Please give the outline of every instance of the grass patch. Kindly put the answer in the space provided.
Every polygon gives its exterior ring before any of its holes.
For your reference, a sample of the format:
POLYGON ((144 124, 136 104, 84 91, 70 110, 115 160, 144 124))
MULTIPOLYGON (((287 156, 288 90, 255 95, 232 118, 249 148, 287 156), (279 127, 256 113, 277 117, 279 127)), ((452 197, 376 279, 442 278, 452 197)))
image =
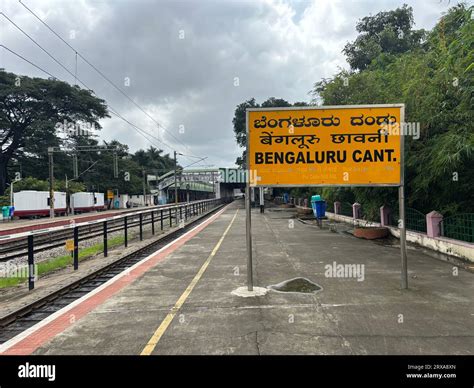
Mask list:
POLYGON ((0 278, 0 288, 12 287, 17 285, 25 281, 27 279, 19 277, 14 277, 16 278, 0 278))
MULTIPOLYGON (((37 275, 40 276, 52 271, 67 267, 68 266, 73 264, 73 259, 70 254, 68 254, 45 261, 41 262, 37 265, 37 275)), ((104 245, 101 242, 100 244, 96 244, 86 248, 79 250, 79 262, 90 257, 103 252, 104 245)), ((27 277, 0 277, 0 288, 12 287, 24 282, 27 281, 27 277)), ((124 244, 124 236, 117 236, 108 240, 108 249, 124 244)))

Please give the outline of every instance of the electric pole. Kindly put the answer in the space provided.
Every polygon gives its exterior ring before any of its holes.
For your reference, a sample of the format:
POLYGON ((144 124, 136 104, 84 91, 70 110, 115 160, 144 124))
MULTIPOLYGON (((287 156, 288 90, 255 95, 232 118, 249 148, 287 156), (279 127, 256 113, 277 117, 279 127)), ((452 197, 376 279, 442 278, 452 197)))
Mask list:
POLYGON ((50 218, 54 218, 54 168, 53 151, 54 151, 53 147, 48 147, 49 170, 49 187, 50 209, 50 218))
POLYGON ((175 167, 174 172, 174 177, 175 195, 175 204, 178 204, 178 195, 177 178, 177 153, 178 152, 174 151, 174 163, 175 167))
POLYGON ((146 206, 146 190, 147 178, 145 169, 142 170, 143 176, 143 196, 144 200, 143 205, 146 206))

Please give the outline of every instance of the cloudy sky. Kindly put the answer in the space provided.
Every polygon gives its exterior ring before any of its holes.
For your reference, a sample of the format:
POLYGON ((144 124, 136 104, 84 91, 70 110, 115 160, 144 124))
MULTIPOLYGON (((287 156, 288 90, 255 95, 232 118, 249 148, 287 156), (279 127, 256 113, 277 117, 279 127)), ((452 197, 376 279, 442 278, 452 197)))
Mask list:
MULTIPOLYGON (((311 100, 308 93, 314 83, 324 77, 330 77, 347 66, 341 51, 346 42, 356 38, 355 24, 361 17, 396 8, 404 3, 413 6, 416 28, 431 29, 442 14, 456 2, 445 0, 376 0, 360 1, 316 0, 312 1, 242 0, 21 0, 33 11, 158 122, 159 126, 83 61, 78 59, 77 76, 126 119, 151 135, 146 139, 128 124, 116 117, 102 121, 101 137, 106 140, 116 139, 129 145, 132 151, 152 144, 168 153, 175 149, 184 154, 208 158, 202 164, 230 167, 241 152, 234 140, 232 120, 236 105, 253 97, 260 103, 271 96, 284 98, 290 102, 311 100)), ((1 11, 75 74, 75 53, 44 26, 16 0, 0 0, 1 11)), ((0 43, 28 59, 60 79, 74 84, 74 78, 0 14, 0 43)), ((0 47, 0 68, 23 75, 48 77, 43 73, 0 47)), ((182 166, 191 163, 197 159, 180 157, 182 166)))

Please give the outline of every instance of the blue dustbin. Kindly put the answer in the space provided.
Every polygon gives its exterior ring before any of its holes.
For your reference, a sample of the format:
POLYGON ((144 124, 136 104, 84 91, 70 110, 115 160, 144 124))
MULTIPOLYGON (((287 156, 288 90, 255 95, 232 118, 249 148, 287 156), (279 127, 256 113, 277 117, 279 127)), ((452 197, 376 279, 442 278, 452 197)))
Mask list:
POLYGON ((2 213, 2 217, 4 221, 8 219, 9 215, 9 206, 3 206, 1 209, 2 213))
POLYGON ((326 205, 326 201, 322 200, 320 196, 321 195, 313 195, 311 198, 311 203, 314 215, 316 218, 320 219, 325 217, 326 205))

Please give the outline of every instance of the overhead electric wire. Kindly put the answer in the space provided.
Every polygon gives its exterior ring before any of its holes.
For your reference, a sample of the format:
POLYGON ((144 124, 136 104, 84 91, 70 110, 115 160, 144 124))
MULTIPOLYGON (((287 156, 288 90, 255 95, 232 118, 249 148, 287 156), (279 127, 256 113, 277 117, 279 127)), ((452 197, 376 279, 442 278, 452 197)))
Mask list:
MULTIPOLYGON (((69 74, 74 77, 75 82, 78 81, 88 90, 95 94, 95 93, 87 84, 77 77, 77 71, 75 75, 65 66, 20 27, 15 23, 4 13, 0 12, 3 16, 21 32, 26 36, 69 74)), ((174 148, 152 134, 132 123, 121 115, 108 103, 108 108, 112 113, 131 126, 143 137, 153 145, 154 145, 161 149, 161 146, 156 144, 145 135, 148 135, 174 152, 174 148)), ((24 4, 19 1, 30 12, 59 38, 72 49, 76 52, 76 56, 78 55, 92 67, 116 88, 136 105, 146 114, 149 116, 147 112, 144 111, 135 102, 103 74, 93 65, 62 38, 48 25, 44 22, 32 11, 24 4)), ((17 56, 55 79, 60 79, 17 53, 14 52, 3 45, 2 46, 13 54, 17 56)), ((151 116, 149 117, 166 131, 169 133, 166 128, 155 120, 151 116)), ((188 159, 192 157, 195 158, 200 158, 200 157, 188 155, 180 153, 183 156, 188 159)), ((187 149, 189 149, 186 145, 181 142, 187 149)), ((175 136, 170 133, 173 137, 175 136)))
POLYGON ((147 140, 150 144, 154 145, 159 148, 161 148, 159 145, 154 142, 148 137, 145 135, 149 133, 147 132, 146 132, 142 129, 134 124, 130 122, 118 113, 109 107, 109 109, 110 113, 111 113, 124 121, 134 128, 137 132, 139 134, 147 140))
MULTIPOLYGON (((75 75, 71 72, 58 60, 45 49, 38 43, 33 38, 14 22, 6 15, 2 12, 0 12, 0 15, 4 16, 8 21, 27 37, 37 46, 65 70, 71 75, 74 77, 75 75)), ((90 88, 81 81, 79 80, 87 89, 91 90, 90 88)))
POLYGON ((186 145, 165 127, 147 112, 134 100, 126 93, 112 81, 100 70, 94 65, 71 45, 66 41, 54 30, 33 11, 20 0, 19 3, 26 9, 38 20, 66 45, 75 52, 76 56, 78 56, 86 62, 90 66, 99 74, 110 84, 137 107, 141 111, 157 125, 162 128, 178 142, 183 145, 186 149, 190 148, 186 145))
MULTIPOLYGON (((15 23, 6 15, 2 12, 0 12, 0 15, 2 15, 12 24, 35 44, 59 65, 69 74, 79 81, 84 87, 90 91, 95 94, 92 89, 66 67, 43 47, 38 43, 28 34, 15 23)), ((121 115, 109 104, 108 105, 109 110, 115 111, 114 114, 133 127, 134 129, 142 131, 155 139, 173 151, 175 149, 163 141, 157 138, 146 131, 144 129, 140 128, 126 119, 121 115)), ((59 80, 60 78, 52 76, 49 72, 45 71, 45 73, 59 80)), ((33 63, 32 62, 22 57, 25 60, 29 63, 33 63)), ((36 65, 33 65, 37 68, 40 68, 36 65)))
POLYGON ((71 181, 78 179, 81 175, 82 175, 89 170, 100 161, 98 160, 93 163, 85 170, 75 178, 68 180, 71 181))
POLYGON ((4 45, 0 43, 0 47, 2 47, 6 50, 20 58, 31 65, 53 78, 57 78, 54 76, 50 73, 34 63, 27 59, 21 55, 10 49, 4 45))
MULTIPOLYGON (((53 78, 59 80, 59 78, 53 75, 49 72, 23 56, 10 49, 4 45, 0 43, 0 47, 2 47, 8 51, 36 68, 41 71, 53 78)), ((130 125, 135 128, 135 125, 124 118, 119 114, 116 112, 109 106, 109 109, 111 112, 113 114, 125 121, 130 125)), ((142 129, 138 127, 136 127, 137 132, 152 144, 159 147, 158 145, 148 138, 145 134, 141 133, 142 129)))
MULTIPOLYGON (((115 112, 113 108, 109 106, 109 110, 110 112, 126 122, 126 123, 135 128, 137 132, 153 145, 160 147, 159 145, 155 143, 149 138, 143 133, 148 133, 147 132, 130 122, 122 116, 119 113, 115 112)), ((23 56, 10 49, 4 45, 0 43, 0 47, 2 47, 11 53, 38 69, 51 77, 55 79, 60 80, 60 79, 41 67, 37 65, 23 56)))
POLYGON ((190 164, 183 167, 181 168, 184 169, 193 165, 201 162, 206 159, 208 158, 206 157, 202 158, 202 159, 190 164))
MULTIPOLYGON (((203 157, 196 156, 192 155, 186 155, 182 154, 180 155, 185 156, 189 158, 203 159, 203 157)), ((207 158, 206 156, 205 158, 207 158)))

